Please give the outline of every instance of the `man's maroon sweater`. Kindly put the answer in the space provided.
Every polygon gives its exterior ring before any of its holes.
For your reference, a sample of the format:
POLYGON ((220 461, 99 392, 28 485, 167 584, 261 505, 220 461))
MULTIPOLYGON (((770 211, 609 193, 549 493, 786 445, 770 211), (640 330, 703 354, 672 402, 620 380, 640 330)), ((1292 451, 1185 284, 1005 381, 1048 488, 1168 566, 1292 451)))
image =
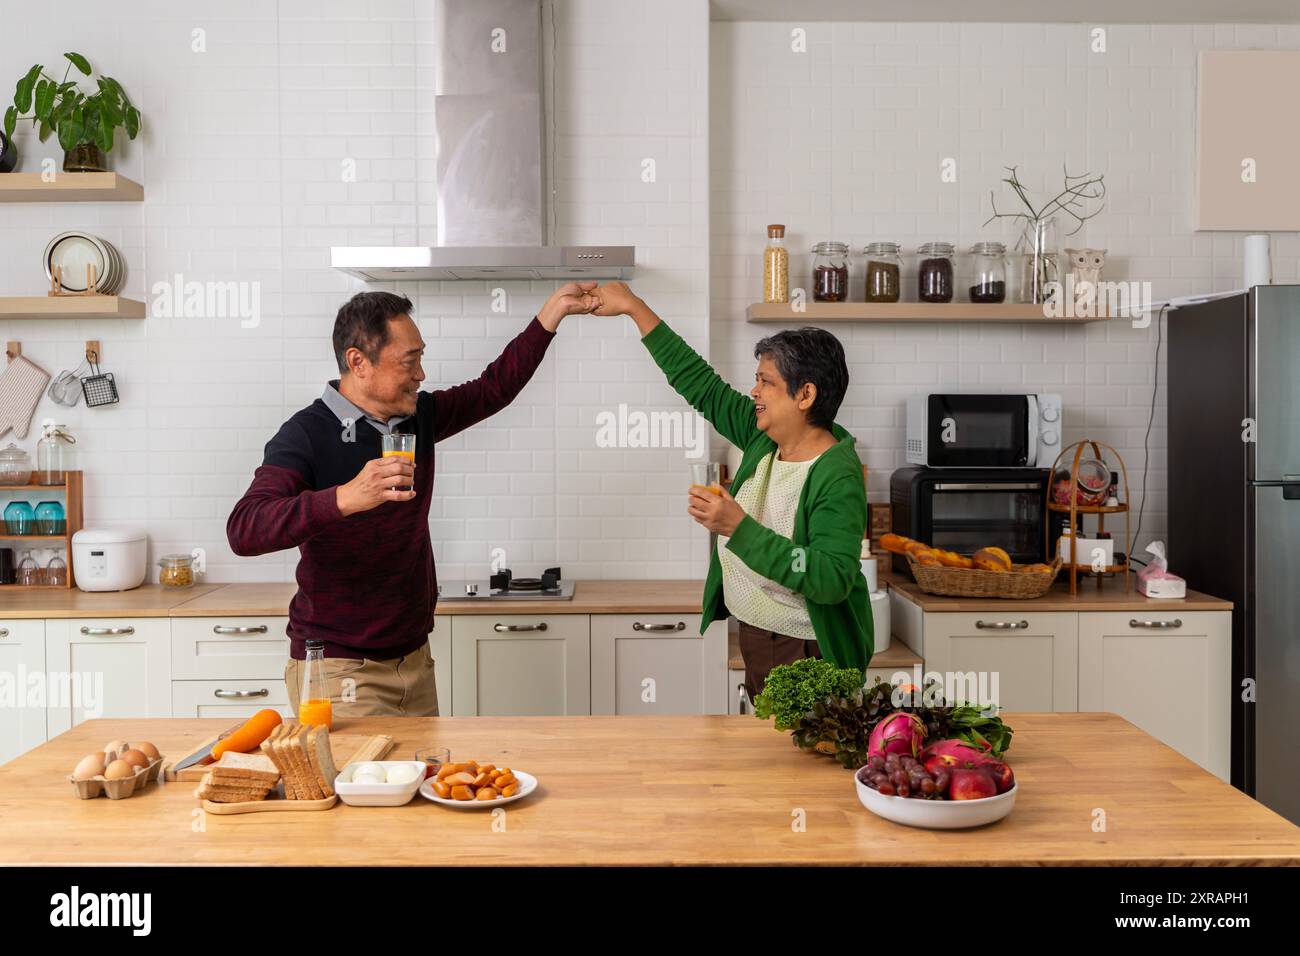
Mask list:
POLYGON ((398 427, 417 434, 414 480, 416 498, 406 502, 386 502, 373 509, 344 517, 336 505, 336 487, 355 478, 367 461, 382 456, 381 432, 364 419, 347 430, 321 399, 293 415, 265 447, 264 461, 228 518, 227 535, 233 552, 247 556, 298 547, 302 555, 297 567, 298 590, 290 605, 288 630, 293 658, 304 659, 306 639, 323 639, 327 657, 387 659, 402 656, 422 646, 433 626, 437 589, 428 520, 435 469, 435 444, 507 407, 529 381, 554 336, 534 318, 477 379, 454 387, 419 394, 416 413, 398 427))

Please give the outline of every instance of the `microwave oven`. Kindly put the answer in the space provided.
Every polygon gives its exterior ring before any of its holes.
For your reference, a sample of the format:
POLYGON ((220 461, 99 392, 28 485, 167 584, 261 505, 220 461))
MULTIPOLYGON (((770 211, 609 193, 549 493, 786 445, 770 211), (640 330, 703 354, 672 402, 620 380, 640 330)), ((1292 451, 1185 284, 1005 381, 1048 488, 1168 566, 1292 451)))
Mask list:
POLYGON ((927 393, 908 397, 906 408, 906 462, 933 468, 1051 468, 1060 449, 1062 420, 1062 400, 1059 394, 989 394, 927 393))
MULTIPOLYGON (((980 548, 994 546, 1004 549, 1017 565, 1045 561, 1046 547, 1045 520, 1054 540, 1069 519, 1059 512, 1050 512, 1050 522, 1045 504, 1049 481, 1048 469, 934 469, 910 466, 894 470, 890 478, 891 531, 942 549, 970 555, 980 548)), ((892 561, 893 570, 910 576, 910 568, 903 556, 895 554, 892 561)))

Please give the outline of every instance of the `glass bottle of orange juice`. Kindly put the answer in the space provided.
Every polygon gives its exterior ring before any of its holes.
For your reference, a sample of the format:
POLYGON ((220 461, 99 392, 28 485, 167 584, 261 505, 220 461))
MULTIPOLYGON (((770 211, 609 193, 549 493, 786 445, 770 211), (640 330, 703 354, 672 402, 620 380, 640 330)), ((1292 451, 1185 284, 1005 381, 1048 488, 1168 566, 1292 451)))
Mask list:
POLYGON ((307 640, 306 645, 306 658, 303 670, 303 677, 298 715, 301 723, 312 725, 322 725, 329 729, 332 724, 332 706, 327 687, 325 673, 324 642, 320 640, 307 640))

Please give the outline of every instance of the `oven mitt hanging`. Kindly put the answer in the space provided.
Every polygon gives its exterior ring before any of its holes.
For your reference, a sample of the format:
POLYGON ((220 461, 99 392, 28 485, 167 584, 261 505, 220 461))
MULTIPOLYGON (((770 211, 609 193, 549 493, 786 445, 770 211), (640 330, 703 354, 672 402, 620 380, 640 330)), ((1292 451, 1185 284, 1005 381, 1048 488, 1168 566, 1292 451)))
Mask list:
POLYGON ((5 436, 12 428, 19 439, 26 438, 34 411, 50 378, 49 374, 22 356, 16 356, 0 375, 0 436, 5 436))

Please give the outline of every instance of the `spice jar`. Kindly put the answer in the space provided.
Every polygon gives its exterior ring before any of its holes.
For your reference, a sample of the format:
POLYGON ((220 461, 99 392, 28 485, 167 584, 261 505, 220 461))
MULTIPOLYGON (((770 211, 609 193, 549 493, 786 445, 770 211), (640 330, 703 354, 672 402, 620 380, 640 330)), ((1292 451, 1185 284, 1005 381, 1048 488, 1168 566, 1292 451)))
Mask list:
POLYGON ((767 226, 768 241, 764 251, 763 270, 763 301, 769 303, 784 303, 789 301, 788 272, 788 251, 784 244, 785 225, 781 224, 771 224, 767 226))
POLYGON ((973 303, 1003 303, 1006 298, 1006 281, 1005 244, 994 241, 981 241, 974 244, 971 248, 973 274, 972 283, 969 289, 969 300, 973 303))
POLYGON ((7 447, 0 451, 0 485, 27 485, 30 481, 32 473, 31 460, 28 453, 11 442, 7 447))
POLYGON ((864 252, 866 260, 865 302, 896 302, 900 300, 902 261, 899 244, 892 242, 874 242, 866 246, 864 252))
POLYGON ((946 242, 930 242, 920 246, 918 252, 920 259, 918 274, 918 294, 921 301, 933 303, 944 303, 952 301, 954 291, 953 244, 946 242))
POLYGON ((849 271, 848 258, 848 247, 846 243, 833 241, 823 241, 813 247, 813 301, 828 302, 848 302, 849 271))
POLYGON ((158 563, 160 568, 159 583, 164 586, 172 588, 189 588, 195 583, 194 556, 187 554, 172 554, 163 556, 158 563))

